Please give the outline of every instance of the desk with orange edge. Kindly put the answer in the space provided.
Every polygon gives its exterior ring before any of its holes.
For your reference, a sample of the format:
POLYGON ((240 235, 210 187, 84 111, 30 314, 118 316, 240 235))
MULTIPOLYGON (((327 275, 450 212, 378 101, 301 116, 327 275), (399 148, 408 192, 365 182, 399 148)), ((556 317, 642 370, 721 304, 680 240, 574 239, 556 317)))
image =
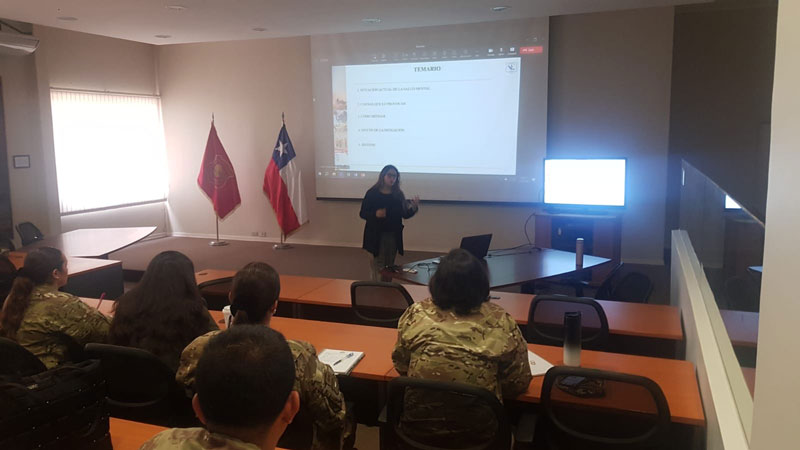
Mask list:
MULTIPOLYGON (((393 329, 358 325, 287 318, 272 317, 271 327, 281 332, 286 338, 307 341, 318 350, 329 348, 363 351, 366 355, 354 368, 349 376, 377 381, 387 381, 399 375, 394 369, 391 359, 391 354, 398 333, 393 329)), ((581 356, 582 366, 587 367, 645 376, 659 384, 668 402, 673 422, 698 427, 706 425, 693 364, 687 361, 583 350, 581 356)), ((562 364, 562 349, 558 347, 529 344, 529 349, 554 364, 562 364)), ((518 397, 521 402, 539 403, 543 376, 533 378, 527 392, 518 397)), ((209 311, 221 329, 225 328, 221 311, 209 311)), ((108 314, 114 302, 102 301, 99 309, 108 314)), ((89 305, 97 308, 98 299, 81 299, 89 305)))

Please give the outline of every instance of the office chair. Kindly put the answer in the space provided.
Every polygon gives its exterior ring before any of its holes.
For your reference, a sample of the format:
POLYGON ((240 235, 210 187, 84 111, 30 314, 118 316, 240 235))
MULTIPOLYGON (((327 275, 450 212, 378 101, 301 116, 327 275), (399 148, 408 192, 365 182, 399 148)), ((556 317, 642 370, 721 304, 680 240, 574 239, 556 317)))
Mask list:
POLYGON ((669 408, 665 397, 659 386, 651 379, 641 376, 577 367, 555 366, 547 372, 543 381, 541 401, 543 416, 537 425, 534 440, 536 447, 554 450, 585 449, 589 450, 634 449, 664 448, 669 434, 671 421, 669 408), (595 388, 590 395, 574 387, 585 382, 590 382, 595 388))
POLYGON ((220 311, 226 306, 230 305, 228 296, 231 288, 233 277, 225 277, 207 281, 198 285, 201 295, 205 299, 208 310, 213 310, 220 311))
POLYGON ((100 360, 103 373, 108 384, 107 399, 111 416, 131 420, 165 426, 195 425, 190 401, 176 383, 175 374, 166 364, 151 353, 141 349, 104 344, 90 343, 85 346, 85 352, 89 358, 100 360))
POLYGON ((400 284, 391 282, 358 281, 351 283, 351 298, 352 308, 356 316, 363 324, 370 325, 396 328, 400 317, 408 307, 413 304, 413 300, 407 290, 400 284))
POLYGON ((426 450, 449 449, 497 449, 508 450, 511 446, 512 429, 504 408, 493 392, 467 384, 408 377, 399 377, 391 380, 388 385, 388 397, 384 416, 380 420, 380 449, 415 449, 426 450), (422 406, 408 408, 413 403, 422 406))
POLYGON ((23 377, 32 375, 46 371, 45 365, 36 356, 16 342, 7 338, 0 337, 0 361, 3 361, 0 365, 0 375, 6 376, 10 375, 23 377))
POLYGON ((526 328, 526 340, 531 343, 559 346, 563 344, 564 313, 577 311, 581 313, 582 336, 581 341, 582 348, 595 349, 602 349, 607 340, 609 331, 608 321, 602 306, 593 299, 580 297, 571 297, 560 295, 539 295, 534 297, 529 308, 528 321, 526 328))
POLYGON ((35 242, 43 239, 45 237, 41 232, 33 223, 29 222, 23 222, 16 225, 16 229, 20 236, 22 245, 23 247, 35 242))

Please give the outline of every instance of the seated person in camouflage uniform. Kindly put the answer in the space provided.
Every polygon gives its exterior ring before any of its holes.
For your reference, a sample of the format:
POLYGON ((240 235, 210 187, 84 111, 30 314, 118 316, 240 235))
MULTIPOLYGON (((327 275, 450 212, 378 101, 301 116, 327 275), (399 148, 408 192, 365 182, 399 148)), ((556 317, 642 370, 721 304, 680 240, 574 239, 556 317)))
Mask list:
POLYGON ((280 333, 263 326, 239 326, 220 333, 210 340, 197 366, 195 386, 197 391, 192 400, 193 410, 206 428, 169 429, 160 433, 142 445, 141 450, 161 450, 172 449, 191 450, 214 449, 249 450, 270 450, 275 448, 278 440, 299 409, 299 395, 292 390, 295 376, 292 354, 284 338, 280 333))
POLYGON ((158 254, 152 259, 138 284, 119 298, 115 304, 114 315, 109 332, 109 344, 139 348, 151 352, 160 359, 173 371, 177 370, 181 352, 194 339, 210 331, 219 329, 208 311, 197 285, 192 261, 180 252, 174 251, 166 251, 158 254))
POLYGON ((52 368, 75 357, 75 351, 80 352, 84 345, 91 342, 105 342, 109 329, 109 320, 101 313, 83 303, 78 297, 58 290, 66 284, 68 279, 67 260, 58 249, 47 247, 41 247, 31 251, 26 255, 23 268, 19 270, 0 314, 0 335, 15 340, 39 358, 48 369, 52 368))
MULTIPOLYGON (((315 350, 308 342, 287 340, 295 362, 296 378, 294 388, 300 395, 302 413, 308 416, 313 422, 312 449, 339 449, 344 445, 351 446, 354 439, 355 424, 351 417, 346 414, 344 398, 339 389, 337 380, 331 368, 320 362, 316 356, 315 350)), ((234 328, 244 324, 255 324, 269 326, 270 319, 277 309, 277 301, 280 291, 280 280, 276 271, 266 263, 252 262, 237 272, 234 278, 229 296, 234 328)), ((194 387, 197 363, 211 338, 221 332, 217 331, 198 337, 183 351, 176 379, 180 383, 190 389, 194 387)))
MULTIPOLYGON (((489 283, 485 268, 479 260, 463 249, 455 249, 443 258, 428 285, 433 298, 411 305, 400 318, 398 325, 398 338, 392 357, 395 369, 402 375, 442 381, 457 382, 481 387, 495 393, 498 399, 515 397, 526 390, 532 378, 528 362, 526 343, 514 319, 498 305, 488 301, 489 283)), ((407 434, 430 444, 450 448, 470 447, 494 434, 497 425, 492 412, 487 408, 476 407, 453 395, 410 390, 406 392, 401 426, 407 434)))

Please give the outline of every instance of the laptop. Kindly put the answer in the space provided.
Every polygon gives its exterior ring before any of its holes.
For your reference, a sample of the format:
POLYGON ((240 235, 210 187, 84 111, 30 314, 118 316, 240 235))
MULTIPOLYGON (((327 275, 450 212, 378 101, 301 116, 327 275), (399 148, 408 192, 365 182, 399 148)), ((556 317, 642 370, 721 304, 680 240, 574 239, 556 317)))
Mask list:
POLYGON ((468 251, 479 259, 483 259, 488 253, 489 248, 492 236, 492 234, 483 234, 485 235, 470 236, 462 238, 460 248, 468 251))

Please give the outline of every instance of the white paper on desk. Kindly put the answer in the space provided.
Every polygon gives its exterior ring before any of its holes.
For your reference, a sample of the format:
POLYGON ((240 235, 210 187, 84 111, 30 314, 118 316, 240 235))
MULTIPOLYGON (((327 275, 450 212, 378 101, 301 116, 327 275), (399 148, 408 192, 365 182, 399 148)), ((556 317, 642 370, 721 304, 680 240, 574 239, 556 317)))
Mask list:
POLYGON ((528 358, 531 374, 534 376, 544 375, 553 365, 533 352, 528 349, 528 358))
POLYGON ((349 374, 358 362, 363 358, 364 352, 356 351, 329 349, 325 349, 318 354, 318 359, 325 364, 331 367, 335 374, 349 374))

